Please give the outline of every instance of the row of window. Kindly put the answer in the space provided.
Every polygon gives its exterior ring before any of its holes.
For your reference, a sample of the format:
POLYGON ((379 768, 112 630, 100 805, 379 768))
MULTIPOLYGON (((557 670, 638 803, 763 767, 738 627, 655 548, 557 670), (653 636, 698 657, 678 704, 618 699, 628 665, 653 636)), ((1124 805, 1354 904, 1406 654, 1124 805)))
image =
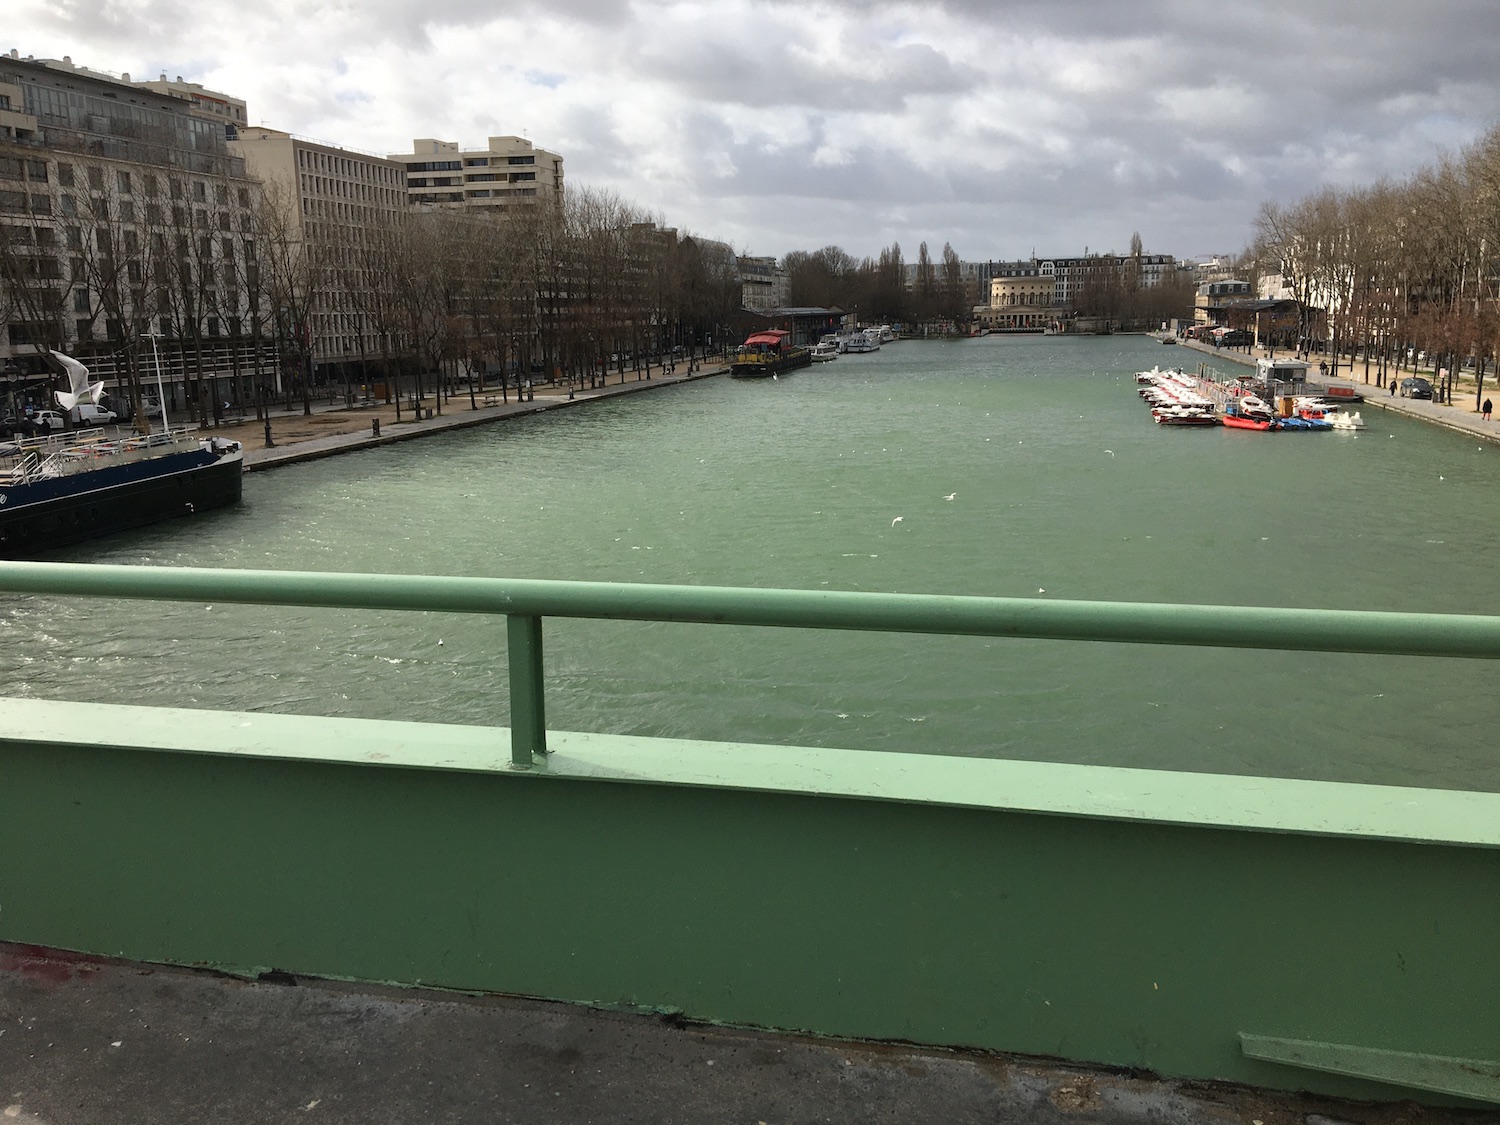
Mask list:
POLYGON ((402 170, 384 164, 311 150, 299 147, 297 151, 298 168, 310 172, 323 172, 348 180, 358 180, 377 184, 398 185, 403 177, 402 170))

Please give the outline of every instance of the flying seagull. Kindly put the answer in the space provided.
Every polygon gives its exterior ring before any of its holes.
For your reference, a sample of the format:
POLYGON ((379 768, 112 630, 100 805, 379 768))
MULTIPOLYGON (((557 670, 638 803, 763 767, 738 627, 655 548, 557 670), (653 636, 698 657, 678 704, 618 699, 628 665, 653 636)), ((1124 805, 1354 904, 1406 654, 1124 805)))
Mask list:
POLYGON ((891 525, 893 527, 904 520, 904 517, 898 516, 893 519, 891 525))
POLYGON ((1115 455, 1114 451, 1110 450, 1103 450, 1107 453, 1112 457, 1116 456, 1115 455))
POLYGON ((956 492, 945 495, 943 498, 946 501, 953 501, 956 497, 956 492))

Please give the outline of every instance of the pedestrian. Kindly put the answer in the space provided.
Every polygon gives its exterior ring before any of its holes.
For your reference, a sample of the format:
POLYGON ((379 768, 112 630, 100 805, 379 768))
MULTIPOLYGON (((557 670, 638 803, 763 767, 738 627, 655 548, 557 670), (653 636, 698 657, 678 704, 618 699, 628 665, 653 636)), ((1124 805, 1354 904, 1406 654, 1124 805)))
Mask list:
POLYGON ((1320 361, 1319 368, 1321 377, 1326 378, 1328 373, 1328 366, 1326 361, 1320 361))
POLYGON ((1390 395, 1394 397, 1397 389, 1397 379, 1393 376, 1390 381, 1389 388, 1390 386, 1390 395))
POLYGON ((1487 421, 1491 420, 1492 403, 1490 399, 1486 398, 1483 402, 1481 407, 1483 420, 1487 421))

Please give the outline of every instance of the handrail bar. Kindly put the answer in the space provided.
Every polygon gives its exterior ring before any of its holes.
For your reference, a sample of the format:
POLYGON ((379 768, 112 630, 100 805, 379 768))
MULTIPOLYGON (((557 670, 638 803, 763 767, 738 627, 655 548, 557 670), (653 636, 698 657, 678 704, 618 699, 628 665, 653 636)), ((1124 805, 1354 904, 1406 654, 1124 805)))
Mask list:
POLYGON ((508 619, 514 764, 529 769, 532 753, 545 753, 541 617, 554 617, 931 634, 1298 651, 1500 659, 1500 617, 1431 613, 1061 600, 924 594, 824 591, 465 577, 161 567, 0 561, 0 592, 380 610, 427 611, 505 615, 508 619))

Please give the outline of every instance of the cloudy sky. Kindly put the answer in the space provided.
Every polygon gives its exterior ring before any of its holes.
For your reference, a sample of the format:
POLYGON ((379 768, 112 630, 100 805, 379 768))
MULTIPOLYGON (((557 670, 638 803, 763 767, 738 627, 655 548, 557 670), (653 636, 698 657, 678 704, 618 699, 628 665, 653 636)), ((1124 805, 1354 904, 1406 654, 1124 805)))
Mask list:
POLYGON ((413 137, 436 137, 480 148, 488 135, 521 134, 565 156, 568 182, 610 189, 672 224, 764 256, 836 243, 860 257, 898 239, 909 261, 925 239, 936 254, 946 240, 968 260, 1124 250, 1138 230, 1148 251, 1191 257, 1237 251, 1249 241, 1256 208, 1265 200, 1295 201, 1326 183, 1357 185, 1403 175, 1470 142, 1500 121, 1500 4, 1493 0, 1263 0, 1221 6, 1196 0, 807 0, 701 0, 697 4, 582 0, 8 0, 0 48, 147 79, 163 72, 247 99, 252 121, 375 153, 409 150, 413 137))

